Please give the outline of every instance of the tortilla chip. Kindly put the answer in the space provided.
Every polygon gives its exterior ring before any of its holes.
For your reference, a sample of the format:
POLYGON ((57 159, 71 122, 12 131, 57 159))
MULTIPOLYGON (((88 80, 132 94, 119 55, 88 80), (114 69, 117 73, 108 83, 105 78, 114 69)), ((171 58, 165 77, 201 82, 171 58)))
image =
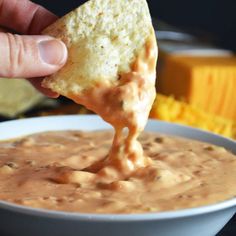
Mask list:
POLYGON ((58 93, 68 97, 72 94, 82 94, 84 91, 94 87, 97 82, 101 82, 112 84, 118 80, 121 74, 131 71, 132 63, 144 46, 149 36, 153 33, 153 29, 150 14, 146 0, 91 0, 66 15, 44 30, 43 34, 51 35, 64 41, 68 49, 68 60, 65 66, 58 72, 46 78, 43 82, 43 86, 49 88, 58 93))
POLYGON ((35 89, 28 81, 21 79, 12 79, 0 78, 0 115, 5 117, 12 118, 19 114, 28 110, 36 105, 40 103, 44 100, 44 96, 42 94, 35 90, 35 89))

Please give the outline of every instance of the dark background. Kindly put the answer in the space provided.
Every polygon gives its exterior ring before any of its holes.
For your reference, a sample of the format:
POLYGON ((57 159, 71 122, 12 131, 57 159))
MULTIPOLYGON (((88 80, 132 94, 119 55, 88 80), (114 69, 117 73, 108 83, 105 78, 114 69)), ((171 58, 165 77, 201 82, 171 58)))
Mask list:
MULTIPOLYGON (((178 27, 186 30, 200 36, 207 36, 217 44, 223 47, 232 49, 232 50, 236 51, 236 0, 147 0, 149 4, 152 16, 178 27)), ((59 16, 62 16, 74 8, 87 1, 84 0, 62 0, 58 1, 46 0, 32 0, 46 7, 59 16)))
MULTIPOLYGON (((152 16, 182 29, 183 29, 200 37, 207 37, 220 46, 236 51, 236 0, 148 0, 149 5, 152 16)), ((59 16, 61 16, 85 2, 85 0, 62 0, 58 1, 46 0, 34 0, 32 1, 44 6, 59 16)), ((233 218, 221 232, 218 236, 236 236, 236 217, 233 218)))

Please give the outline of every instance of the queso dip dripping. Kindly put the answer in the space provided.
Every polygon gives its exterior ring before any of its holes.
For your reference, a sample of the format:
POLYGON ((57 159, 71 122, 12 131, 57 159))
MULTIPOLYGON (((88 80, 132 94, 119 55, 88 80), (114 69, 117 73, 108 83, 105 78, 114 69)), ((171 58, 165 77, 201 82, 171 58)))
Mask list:
POLYGON ((108 156, 103 163, 96 164, 90 168, 94 171, 99 170, 99 175, 108 177, 112 180, 116 180, 124 178, 137 169, 151 164, 150 159, 144 155, 142 146, 140 144, 137 139, 139 135, 143 130, 147 122, 150 111, 156 95, 155 85, 156 73, 157 50, 156 37, 152 27, 149 37, 146 40, 145 44, 133 61, 129 72, 120 74, 118 80, 110 82, 102 80, 91 88, 81 94, 72 94, 68 96, 76 102, 85 106, 96 113, 113 126, 115 133, 110 151, 108 156))
POLYGON ((153 133, 143 132, 139 138, 144 150, 144 155, 149 157, 151 165, 138 168, 124 178, 113 178, 109 175, 101 175, 99 170, 90 166, 98 166, 106 160, 114 135, 112 131, 83 132, 79 131, 55 131, 35 134, 15 140, 4 141, 0 142, 0 199, 27 206, 73 212, 102 213, 136 213, 166 211, 200 206, 217 202, 236 197, 236 156, 223 148, 196 141, 153 133))

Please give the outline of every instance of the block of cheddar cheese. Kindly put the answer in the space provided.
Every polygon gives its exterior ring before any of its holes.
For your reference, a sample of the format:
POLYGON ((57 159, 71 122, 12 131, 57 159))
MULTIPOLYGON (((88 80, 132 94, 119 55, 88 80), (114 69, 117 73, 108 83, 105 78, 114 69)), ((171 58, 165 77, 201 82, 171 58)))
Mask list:
POLYGON ((172 95, 177 99, 185 101, 190 104, 200 108, 207 112, 230 119, 236 120, 236 100, 235 96, 236 84, 236 56, 220 56, 216 57, 210 56, 190 56, 174 54, 161 54, 160 58, 162 61, 162 67, 158 72, 158 85, 157 87, 158 91, 166 95, 172 95))

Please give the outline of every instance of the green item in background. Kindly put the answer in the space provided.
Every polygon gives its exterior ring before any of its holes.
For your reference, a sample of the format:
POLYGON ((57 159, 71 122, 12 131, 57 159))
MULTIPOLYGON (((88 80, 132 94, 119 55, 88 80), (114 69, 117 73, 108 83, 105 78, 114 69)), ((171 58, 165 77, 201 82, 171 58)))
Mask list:
POLYGON ((7 118, 13 118, 18 115, 32 108, 41 102, 45 99, 45 97, 37 91, 33 87, 29 82, 23 79, 10 79, 0 78, 0 115, 7 118))

